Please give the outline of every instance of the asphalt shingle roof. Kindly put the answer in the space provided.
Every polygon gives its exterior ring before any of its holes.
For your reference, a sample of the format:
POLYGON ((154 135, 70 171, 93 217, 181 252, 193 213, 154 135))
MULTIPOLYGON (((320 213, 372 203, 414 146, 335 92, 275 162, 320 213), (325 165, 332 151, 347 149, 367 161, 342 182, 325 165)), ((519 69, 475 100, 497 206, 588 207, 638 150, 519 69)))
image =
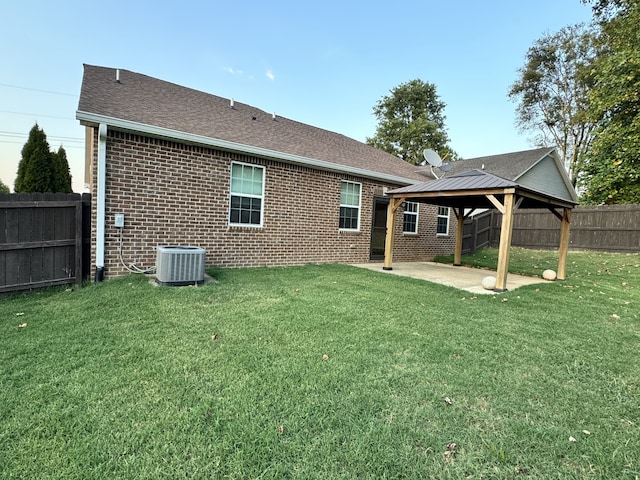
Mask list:
POLYGON ((77 116, 85 124, 106 123, 117 128, 119 123, 137 132, 162 135, 172 139, 191 138, 222 148, 256 154, 288 161, 314 165, 333 170, 387 180, 398 185, 417 185, 412 188, 431 189, 460 189, 463 179, 457 177, 464 172, 477 171, 486 175, 475 174, 463 181, 480 183, 475 188, 491 188, 485 183, 503 180, 515 182, 555 149, 545 148, 475 158, 453 162, 450 171, 437 182, 429 167, 419 167, 408 163, 395 156, 343 135, 272 114, 252 106, 127 70, 85 65, 77 116))
POLYGON ((89 65, 85 65, 77 116, 82 121, 86 113, 137 123, 142 127, 151 126, 286 154, 328 162, 342 168, 362 169, 384 175, 408 179, 405 184, 426 180, 416 167, 399 158, 343 135, 315 127, 269 113, 252 106, 234 100, 232 109, 229 99, 210 94, 123 69, 119 69, 119 83, 116 79, 116 69, 89 65))
POLYGON ((544 147, 535 149, 510 153, 479 157, 473 158, 452 163, 452 169, 448 175, 455 175, 462 172, 476 169, 490 173, 508 180, 516 180, 545 156, 556 150, 552 147, 544 147))

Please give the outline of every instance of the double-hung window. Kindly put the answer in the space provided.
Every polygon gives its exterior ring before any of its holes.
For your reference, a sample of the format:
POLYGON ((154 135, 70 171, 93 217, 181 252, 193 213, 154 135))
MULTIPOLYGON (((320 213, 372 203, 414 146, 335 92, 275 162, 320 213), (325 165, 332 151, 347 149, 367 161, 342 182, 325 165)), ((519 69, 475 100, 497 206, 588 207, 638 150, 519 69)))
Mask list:
POLYGON ((264 190, 264 167, 233 162, 231 165, 231 175, 230 198, 229 221, 229 225, 252 226, 262 226, 264 190))
POLYGON ((437 226, 437 232, 436 230, 437 235, 448 235, 449 231, 449 218, 450 214, 449 207, 438 207, 437 226))
POLYGON ((361 201, 361 183, 342 181, 341 185, 340 206, 339 228, 342 230, 359 230, 360 211, 361 201))
POLYGON ((414 234, 418 233, 418 208, 419 204, 416 202, 409 202, 405 202, 403 225, 403 233, 414 234))

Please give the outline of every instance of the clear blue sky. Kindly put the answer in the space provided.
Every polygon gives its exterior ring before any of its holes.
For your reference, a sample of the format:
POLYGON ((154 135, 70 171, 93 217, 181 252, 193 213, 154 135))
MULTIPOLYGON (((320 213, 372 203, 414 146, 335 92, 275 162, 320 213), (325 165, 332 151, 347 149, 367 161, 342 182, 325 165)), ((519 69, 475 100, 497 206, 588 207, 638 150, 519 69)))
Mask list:
POLYGON ((376 120, 371 111, 376 102, 397 85, 417 78, 434 84, 445 106, 446 124, 453 149, 465 158, 529 149, 531 143, 515 127, 515 106, 506 95, 524 61, 524 54, 537 38, 571 24, 591 21, 591 9, 577 0, 537 0, 533 2, 510 0, 417 0, 375 1, 225 0, 169 2, 112 0, 108 2, 3 0, 0 35, 0 178, 13 189, 21 149, 35 121, 46 131, 52 150, 62 145, 67 149, 75 191, 83 191, 83 129, 75 119, 84 63, 131 70, 248 104, 266 111, 362 140, 375 134, 376 120))

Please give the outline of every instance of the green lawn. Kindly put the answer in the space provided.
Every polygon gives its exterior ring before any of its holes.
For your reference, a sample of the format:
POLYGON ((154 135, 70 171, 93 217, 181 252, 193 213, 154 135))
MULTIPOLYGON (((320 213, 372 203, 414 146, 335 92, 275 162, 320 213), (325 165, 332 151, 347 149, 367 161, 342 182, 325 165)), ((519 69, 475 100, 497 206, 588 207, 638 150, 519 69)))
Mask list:
MULTIPOLYGON (((492 478, 582 478, 631 479, 640 477, 640 255, 569 252, 567 281, 524 287, 504 294, 478 296, 443 286, 340 265, 209 271, 218 281, 198 288, 153 287, 144 276, 122 278, 67 291, 63 289, 0 299, 0 479, 120 479, 232 478, 236 479, 492 478)), ((556 265, 555 253, 513 249, 510 272, 537 274, 556 265)), ((496 250, 485 250, 463 262, 495 267, 496 250)))

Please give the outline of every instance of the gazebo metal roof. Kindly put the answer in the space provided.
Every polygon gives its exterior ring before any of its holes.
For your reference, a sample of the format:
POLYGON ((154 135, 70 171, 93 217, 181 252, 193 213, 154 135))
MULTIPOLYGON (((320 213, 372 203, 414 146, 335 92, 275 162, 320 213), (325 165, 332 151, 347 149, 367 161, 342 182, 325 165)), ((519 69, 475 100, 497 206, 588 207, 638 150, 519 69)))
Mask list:
POLYGON ((516 181, 508 180, 493 174, 477 169, 432 181, 407 186, 389 191, 387 195, 394 197, 410 197, 414 201, 452 207, 479 208, 491 208, 495 205, 487 198, 487 194, 503 195, 506 190, 513 189, 522 199, 518 208, 575 207, 577 201, 560 198, 522 185, 516 181))

